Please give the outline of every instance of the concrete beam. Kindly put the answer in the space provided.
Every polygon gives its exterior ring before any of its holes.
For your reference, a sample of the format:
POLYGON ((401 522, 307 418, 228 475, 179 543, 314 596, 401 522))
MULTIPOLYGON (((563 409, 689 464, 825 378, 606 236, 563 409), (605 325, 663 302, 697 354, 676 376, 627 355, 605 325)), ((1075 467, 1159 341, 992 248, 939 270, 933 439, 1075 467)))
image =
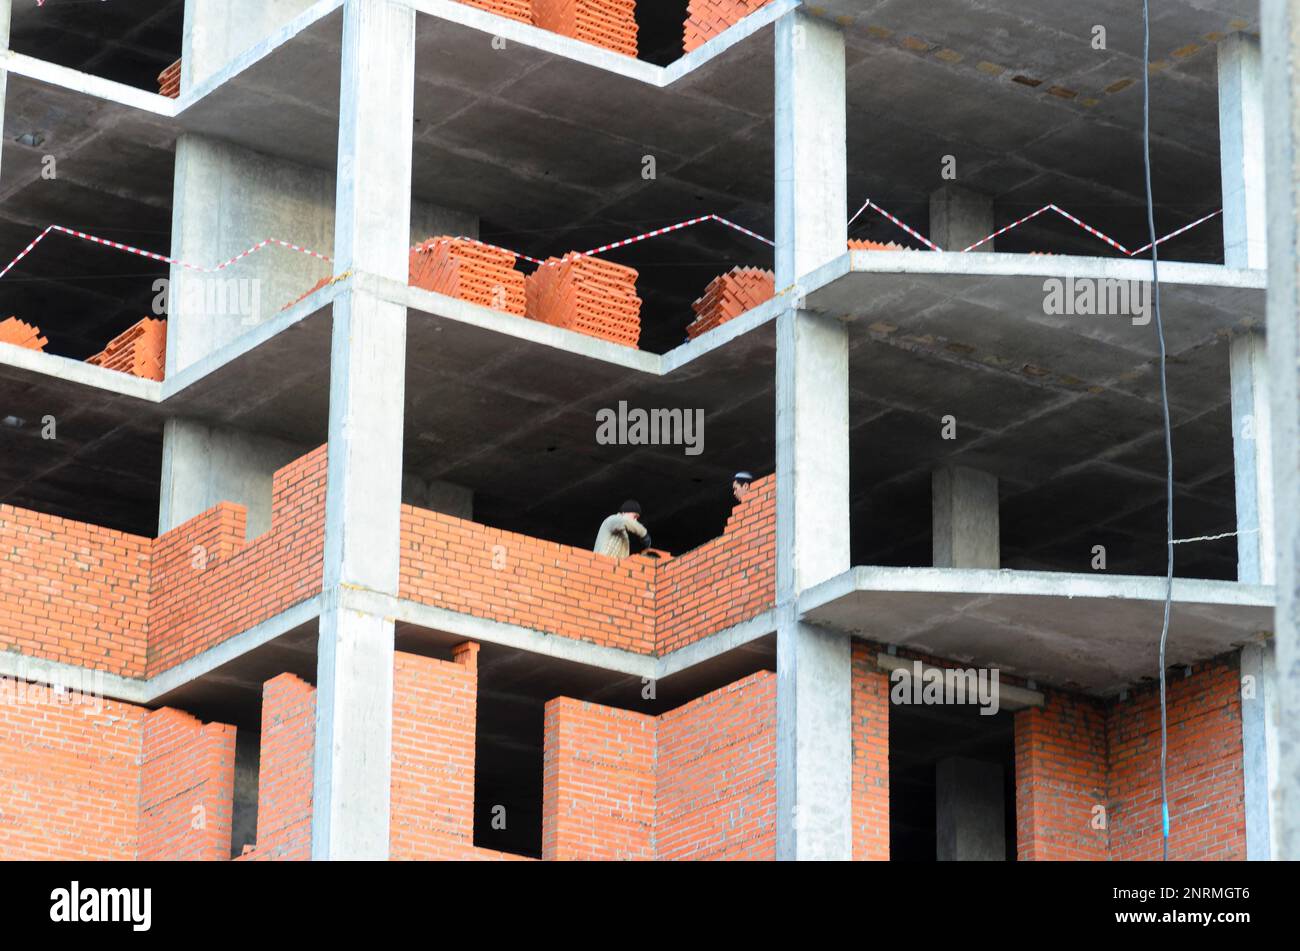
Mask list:
POLYGON ((845 253, 847 240, 846 109, 845 53, 843 34, 834 25, 796 10, 782 17, 776 24, 775 174, 776 286, 779 291, 788 287, 804 275, 845 253))
POLYGON ((936 857, 938 861, 1006 861, 1006 851, 1003 768, 998 764, 959 757, 951 757, 940 761, 936 764, 936 826, 937 830, 936 857))
POLYGON ((1233 432, 1238 564, 1238 581, 1251 584, 1274 584, 1276 577, 1271 417, 1269 400, 1267 343, 1262 333, 1249 333, 1232 339, 1230 346, 1230 384, 1233 432))
POLYGON ((1300 509, 1293 503, 1300 495, 1300 339, 1295 315, 1300 312, 1300 277, 1295 266, 1300 244, 1300 86, 1294 78, 1300 74, 1300 6, 1294 3, 1266 3, 1261 5, 1266 138, 1268 278, 1268 356, 1273 448, 1274 487, 1278 498, 1287 500, 1277 511, 1275 635, 1278 697, 1278 761, 1272 791, 1276 824, 1274 858, 1291 860, 1300 859, 1300 539, 1300 509))
MULTIPOLYGON (((0 0, 0 51, 7 52, 9 48, 12 7, 12 0, 0 0)), ((0 133, 4 132, 5 105, 7 93, 7 70, 0 68, 0 133)), ((0 165, 0 182, 4 181, 2 165, 0 165)))
MULTIPOLYGON (((995 229, 993 203, 991 198, 960 186, 946 183, 930 195, 930 239, 946 251, 959 252, 992 233, 995 229)), ((995 240, 990 240, 975 250, 982 252, 993 252, 995 240)))
MULTIPOLYGON (((406 333, 406 309, 354 283, 335 300, 332 343, 323 602, 319 641, 312 853, 315 859, 383 859, 388 857, 389 839, 394 633, 393 617, 348 603, 349 596, 367 593, 395 596, 398 589, 406 333)), ((342 72, 335 234, 336 268, 405 281, 411 213, 410 197, 415 53, 415 12, 394 0, 348 0, 344 10, 342 72)))
POLYGON ((1224 243, 1224 264, 1230 267, 1261 268, 1267 267, 1267 235, 1265 181, 1265 140, 1261 52, 1260 39, 1242 33, 1233 33, 1218 45, 1218 95, 1224 243))
POLYGON ((934 470, 932 478, 933 564, 936 568, 1000 569, 999 491, 997 476, 964 467, 945 466, 934 470))

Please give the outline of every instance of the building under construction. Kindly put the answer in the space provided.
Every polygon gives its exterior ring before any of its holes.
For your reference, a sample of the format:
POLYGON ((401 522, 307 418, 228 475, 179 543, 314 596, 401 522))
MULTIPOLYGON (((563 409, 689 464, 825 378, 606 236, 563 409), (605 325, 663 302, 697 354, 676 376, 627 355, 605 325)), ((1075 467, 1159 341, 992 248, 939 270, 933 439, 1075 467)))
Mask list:
POLYGON ((1279 852, 1279 704, 1290 684, 1275 645, 1276 525, 1291 527, 1295 482, 1275 484, 1265 317, 1269 287, 1262 25, 1256 0, 1162 0, 1153 6, 1147 57, 1140 3, 1053 0, 308 0, 0 0, 0 109, 0 859, 1149 859, 1257 859, 1279 852), (621 559, 592 552, 596 529, 632 498, 654 543, 621 559), (1174 552, 1165 661, 1160 655, 1168 551, 1174 552), (1150 229, 1143 163, 1149 148, 1154 202, 1150 229), (1167 480, 1164 366, 1173 476, 1167 480))

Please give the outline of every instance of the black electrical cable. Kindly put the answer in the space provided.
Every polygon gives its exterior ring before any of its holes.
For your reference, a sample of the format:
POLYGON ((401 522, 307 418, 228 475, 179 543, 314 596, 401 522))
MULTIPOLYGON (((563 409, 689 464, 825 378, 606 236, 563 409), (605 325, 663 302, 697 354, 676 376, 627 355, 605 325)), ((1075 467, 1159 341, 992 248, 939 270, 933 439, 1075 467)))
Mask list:
POLYGON ((1143 142, 1147 216, 1151 242, 1153 291, 1156 330, 1159 338, 1159 369, 1166 457, 1166 537, 1167 559, 1166 588, 1162 628, 1159 647, 1159 668, 1161 732, 1160 779, 1162 815, 1162 858, 1167 862, 1170 824, 1167 785, 1167 756, 1168 752, 1167 711, 1166 647, 1171 613, 1174 554, 1173 529, 1173 469, 1172 438, 1166 370, 1166 344, 1160 305, 1160 292, 1151 169, 1150 128, 1150 33, 1149 0, 1143 0, 1144 55, 1143 60, 1143 142))

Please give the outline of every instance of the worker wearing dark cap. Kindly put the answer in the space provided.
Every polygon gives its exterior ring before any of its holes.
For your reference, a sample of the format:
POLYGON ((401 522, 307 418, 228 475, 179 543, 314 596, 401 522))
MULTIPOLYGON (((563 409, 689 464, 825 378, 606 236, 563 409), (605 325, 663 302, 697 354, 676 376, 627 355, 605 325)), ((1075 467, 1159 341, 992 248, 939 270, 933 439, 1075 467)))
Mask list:
POLYGON ((743 502, 749 490, 754 479, 753 475, 747 471, 740 471, 733 476, 732 493, 737 503, 743 502))
POLYGON ((642 549, 649 549, 651 545, 651 537, 645 526, 640 523, 641 505, 636 500, 628 500, 623 503, 618 513, 610 516, 602 522, 593 548, 596 553, 618 558, 627 558, 630 553, 630 536, 635 535, 641 539, 642 549))

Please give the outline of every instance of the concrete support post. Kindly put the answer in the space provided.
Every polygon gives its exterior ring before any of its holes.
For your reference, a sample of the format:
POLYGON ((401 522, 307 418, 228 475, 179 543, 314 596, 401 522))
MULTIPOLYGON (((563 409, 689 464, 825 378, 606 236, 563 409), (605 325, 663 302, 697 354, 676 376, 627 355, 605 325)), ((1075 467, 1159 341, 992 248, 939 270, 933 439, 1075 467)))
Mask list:
POLYGON ((1233 338, 1230 345, 1230 378, 1237 522, 1238 580, 1244 583, 1273 584, 1276 580, 1271 418, 1268 381, 1267 344, 1263 334, 1251 333, 1233 338))
POLYGON ((269 36, 312 5, 317 0, 185 0, 182 40, 182 94, 220 71, 235 57, 269 36))
POLYGON ((374 275, 405 281, 409 232, 414 82, 415 11, 394 0, 347 0, 344 12, 335 248, 338 269, 354 273, 352 288, 334 302, 323 608, 320 621, 312 851, 314 859, 386 859, 389 848, 394 629, 392 619, 358 606, 358 594, 396 595, 399 571, 406 316, 404 307, 381 300, 368 286, 374 275))
MULTIPOLYGON (((946 184, 933 192, 930 197, 930 239, 946 251, 959 252, 992 233, 995 229, 992 198, 956 185, 946 184)), ((994 241, 990 240, 975 250, 981 252, 994 251, 994 241)))
POLYGON ((776 287, 783 290, 814 269, 847 252, 847 204, 845 47, 842 33, 832 24, 795 10, 776 23, 775 175, 776 287))
POLYGON ((1223 40, 1218 46, 1218 71, 1220 146, 1225 266, 1261 269, 1267 267, 1267 243, 1262 72, 1260 40, 1243 33, 1235 33, 1223 40))
POLYGON ((1261 4, 1266 135, 1268 280, 1267 324, 1274 486, 1278 498, 1286 500, 1277 510, 1275 641, 1278 697, 1276 770, 1270 781, 1275 823, 1273 858, 1288 860, 1300 859, 1300 508, 1294 502, 1300 495, 1300 327, 1300 277, 1295 266, 1300 247, 1300 88, 1300 4, 1279 2, 1261 4))
POLYGON ((936 763, 936 857, 938 861, 1006 861, 1004 784, 1003 769, 998 764, 953 756, 936 763))
MULTIPOLYGON (((0 52, 9 50, 12 0, 0 0, 0 52)), ((7 71, 0 68, 0 135, 4 130, 5 107, 7 92, 7 71)), ((0 181, 3 181, 2 156, 0 156, 0 181)))
POLYGON ((982 568, 1000 569, 999 493, 997 477, 970 468, 946 466, 935 470, 932 475, 933 561, 934 567, 971 569, 982 568))
MULTIPOLYGON (((846 327, 837 318, 791 309, 777 317, 777 407, 777 854, 780 859, 849 859, 851 855, 851 663, 849 638, 798 621, 798 593, 850 568, 848 394, 848 344, 846 327)), ((794 11, 778 22, 776 34, 776 157, 777 285, 783 288, 846 251, 845 42, 836 27, 794 11)))
POLYGON ((1243 770, 1247 860, 1268 860, 1273 853, 1272 838, 1275 824, 1272 820, 1270 790, 1276 771, 1276 733, 1277 699, 1275 658, 1272 643, 1246 645, 1241 651, 1243 770))

